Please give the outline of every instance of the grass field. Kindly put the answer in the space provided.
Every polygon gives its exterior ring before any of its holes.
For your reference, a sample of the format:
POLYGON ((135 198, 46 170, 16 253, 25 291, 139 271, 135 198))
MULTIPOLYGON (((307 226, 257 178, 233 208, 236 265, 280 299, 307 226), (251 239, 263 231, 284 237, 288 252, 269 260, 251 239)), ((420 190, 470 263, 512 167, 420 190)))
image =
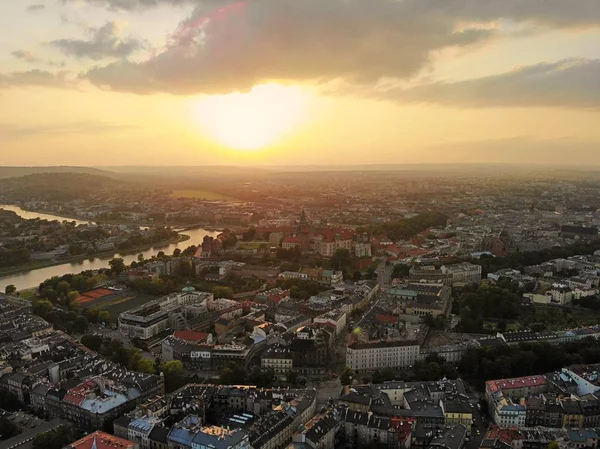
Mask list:
POLYGON ((112 300, 101 300, 94 302, 85 303, 84 306, 88 308, 92 307, 97 308, 100 310, 105 310, 109 312, 111 317, 111 320, 116 322, 118 316, 122 313, 146 303, 156 298, 150 295, 140 294, 139 293, 134 296, 127 295, 123 297, 119 297, 112 300))
POLYGON ((253 242, 240 242, 240 243, 238 247, 240 249, 252 250, 250 249, 260 249, 261 247, 266 248, 264 247, 269 248, 269 247, 274 245, 267 241, 255 241, 253 242))
POLYGON ((228 196, 213 192, 206 191, 202 190, 174 190, 169 197, 174 198, 184 198, 199 199, 213 201, 237 201, 236 199, 228 196))

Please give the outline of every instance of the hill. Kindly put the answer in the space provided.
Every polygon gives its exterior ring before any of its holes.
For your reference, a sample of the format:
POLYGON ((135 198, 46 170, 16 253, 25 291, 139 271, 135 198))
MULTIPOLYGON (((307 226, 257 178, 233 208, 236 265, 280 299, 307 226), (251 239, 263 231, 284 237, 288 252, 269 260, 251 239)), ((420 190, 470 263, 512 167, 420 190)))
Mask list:
POLYGON ((0 200, 11 203, 25 201, 68 201, 98 196, 116 195, 120 192, 126 192, 133 187, 129 184, 106 176, 84 173, 40 173, 17 177, 5 178, 0 185, 0 200))
POLYGON ((63 166, 49 166, 47 167, 0 167, 0 179, 19 177, 36 174, 76 173, 109 176, 115 175, 112 172, 95 168, 87 167, 63 166))

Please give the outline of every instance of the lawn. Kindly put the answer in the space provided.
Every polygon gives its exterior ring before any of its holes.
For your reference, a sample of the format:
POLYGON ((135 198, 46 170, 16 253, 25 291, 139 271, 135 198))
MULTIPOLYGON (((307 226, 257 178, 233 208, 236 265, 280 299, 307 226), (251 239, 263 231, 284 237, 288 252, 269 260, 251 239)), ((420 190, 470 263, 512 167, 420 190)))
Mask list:
POLYGON ((247 250, 260 249, 261 247, 266 248, 273 246, 274 245, 267 241, 255 241, 251 242, 240 242, 238 246, 238 249, 243 249, 247 250))
POLYGON ((109 312, 112 320, 116 322, 118 316, 122 313, 146 303, 147 302, 156 299, 154 296, 137 293, 133 296, 127 295, 115 298, 109 301, 104 300, 100 300, 83 304, 84 307, 88 308, 92 307, 97 308, 100 310, 105 310, 109 312))
POLYGON ((186 198, 206 200, 213 201, 237 201, 236 199, 228 196, 213 192, 202 190, 174 190, 169 197, 174 198, 186 198))

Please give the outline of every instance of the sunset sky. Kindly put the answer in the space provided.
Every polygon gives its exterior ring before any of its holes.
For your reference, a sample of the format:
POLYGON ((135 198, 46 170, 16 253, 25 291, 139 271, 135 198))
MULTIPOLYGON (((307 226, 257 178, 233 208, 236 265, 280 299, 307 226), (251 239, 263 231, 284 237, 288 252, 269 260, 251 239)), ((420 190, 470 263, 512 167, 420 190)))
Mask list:
POLYGON ((0 2, 0 165, 82 165, 343 164, 441 162, 556 163, 600 165, 600 0, 251 0, 236 2, 215 0, 12 0, 0 2))

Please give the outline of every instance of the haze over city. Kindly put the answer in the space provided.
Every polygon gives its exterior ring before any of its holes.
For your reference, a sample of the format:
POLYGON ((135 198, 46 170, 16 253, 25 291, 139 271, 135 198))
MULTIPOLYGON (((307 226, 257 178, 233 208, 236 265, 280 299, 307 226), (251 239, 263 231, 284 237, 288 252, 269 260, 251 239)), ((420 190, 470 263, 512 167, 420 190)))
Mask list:
POLYGON ((248 0, 237 2, 221 0, 30 0, 0 2, 3 36, 0 42, 0 162, 4 165, 229 165, 324 164, 339 165, 407 163, 527 163, 595 165, 600 164, 600 5, 597 0, 398 0, 248 0))

